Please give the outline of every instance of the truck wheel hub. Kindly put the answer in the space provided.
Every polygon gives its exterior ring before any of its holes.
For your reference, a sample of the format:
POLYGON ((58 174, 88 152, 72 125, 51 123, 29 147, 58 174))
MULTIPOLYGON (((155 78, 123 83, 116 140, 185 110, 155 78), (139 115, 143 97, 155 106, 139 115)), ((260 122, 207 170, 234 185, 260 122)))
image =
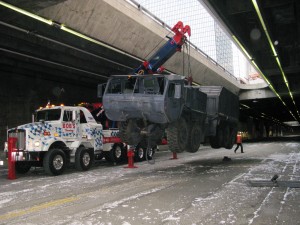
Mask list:
POLYGON ((144 150, 141 148, 138 149, 138 154, 139 158, 143 158, 144 154, 144 150))
POLYGON ((83 156, 82 160, 84 165, 84 166, 88 166, 90 162, 90 155, 87 153, 86 152, 83 156))
POLYGON ((56 155, 53 160, 53 165, 56 170, 60 170, 63 166, 64 163, 63 158, 61 155, 56 155))
POLYGON ((115 156, 118 158, 120 158, 122 154, 122 151, 120 147, 117 147, 115 151, 115 156))

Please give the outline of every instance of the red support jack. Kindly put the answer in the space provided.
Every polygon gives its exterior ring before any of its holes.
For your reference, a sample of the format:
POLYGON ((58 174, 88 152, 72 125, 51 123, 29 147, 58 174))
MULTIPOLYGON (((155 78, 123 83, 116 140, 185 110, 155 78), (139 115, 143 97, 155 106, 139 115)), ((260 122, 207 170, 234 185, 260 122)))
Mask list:
POLYGON ((173 152, 173 157, 169 159, 173 160, 178 159, 177 157, 177 153, 175 152, 173 152))
POLYGON ((134 146, 132 145, 127 145, 127 152, 128 162, 128 166, 124 168, 139 168, 135 166, 134 165, 134 158, 133 160, 134 154, 134 146))
POLYGON ((9 137, 8 140, 8 179, 12 180, 16 179, 15 170, 15 155, 13 155, 13 151, 14 153, 16 148, 17 138, 15 137, 9 137))

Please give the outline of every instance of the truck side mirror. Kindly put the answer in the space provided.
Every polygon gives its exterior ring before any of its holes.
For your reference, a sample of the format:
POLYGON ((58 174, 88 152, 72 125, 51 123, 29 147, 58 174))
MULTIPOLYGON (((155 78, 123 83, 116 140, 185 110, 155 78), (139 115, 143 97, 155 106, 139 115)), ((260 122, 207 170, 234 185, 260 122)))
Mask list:
POLYGON ((174 98, 176 99, 180 99, 181 97, 181 86, 182 88, 181 84, 177 84, 175 85, 175 89, 174 98))
POLYGON ((106 84, 106 83, 102 84, 98 84, 97 91, 97 96, 98 98, 102 98, 105 90, 106 84))

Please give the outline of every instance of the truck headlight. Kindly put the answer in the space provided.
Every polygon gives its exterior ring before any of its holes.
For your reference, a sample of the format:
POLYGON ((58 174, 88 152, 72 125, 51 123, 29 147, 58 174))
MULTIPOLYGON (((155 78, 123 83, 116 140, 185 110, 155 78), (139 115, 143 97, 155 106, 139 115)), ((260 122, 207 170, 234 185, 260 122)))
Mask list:
POLYGON ((37 147, 41 146, 40 145, 40 143, 41 142, 38 141, 34 142, 34 146, 37 147))

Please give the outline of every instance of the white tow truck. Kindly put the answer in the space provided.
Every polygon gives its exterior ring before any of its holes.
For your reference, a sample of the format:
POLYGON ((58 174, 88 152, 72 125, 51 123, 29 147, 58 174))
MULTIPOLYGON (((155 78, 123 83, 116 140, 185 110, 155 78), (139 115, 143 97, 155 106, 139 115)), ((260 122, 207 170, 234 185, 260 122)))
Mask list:
POLYGON ((87 108, 78 106, 50 106, 49 103, 46 107, 38 109, 35 115, 34 122, 9 129, 7 137, 16 137, 17 141, 16 152, 13 152, 15 161, 15 168, 18 173, 25 173, 29 171, 32 166, 39 167, 43 167, 46 172, 51 175, 61 175, 69 163, 74 163, 76 169, 83 171, 88 170, 93 165, 94 159, 101 159, 104 155, 107 160, 117 162, 124 160, 127 151, 125 147, 118 137, 118 130, 114 129, 110 130, 104 130, 101 124, 96 121, 91 113, 87 108))

